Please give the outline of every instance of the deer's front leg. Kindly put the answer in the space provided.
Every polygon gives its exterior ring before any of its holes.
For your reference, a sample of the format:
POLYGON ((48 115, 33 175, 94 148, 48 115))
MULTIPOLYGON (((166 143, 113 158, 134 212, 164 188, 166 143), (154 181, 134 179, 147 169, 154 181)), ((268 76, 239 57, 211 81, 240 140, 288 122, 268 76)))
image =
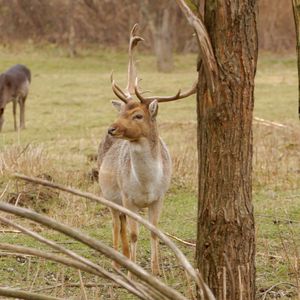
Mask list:
POLYGON ((26 96, 22 98, 19 103, 20 107, 20 127, 21 129, 25 129, 25 106, 26 96))
POLYGON ((2 131, 2 127, 4 122, 4 108, 0 108, 0 133, 2 131))
MULTIPOLYGON (((136 262, 136 255, 137 243, 139 231, 138 222, 129 217, 128 216, 128 220, 130 239, 130 259, 134 262, 136 262)), ((123 198, 123 205, 128 209, 136 213, 137 213, 138 209, 133 205, 132 206, 131 202, 127 200, 129 199, 123 198)))
POLYGON ((17 127, 16 114, 17 103, 17 99, 13 99, 13 111, 14 125, 14 130, 17 131, 17 127))
MULTIPOLYGON (((112 217, 113 228, 112 232, 113 234, 113 248, 117 251, 118 251, 119 245, 119 238, 121 226, 120 219, 120 214, 118 211, 111 209, 112 217)), ((119 268, 119 266, 114 260, 112 263, 113 267, 118 268, 119 268)))
MULTIPOLYGON (((154 275, 159 275, 161 272, 159 264, 159 251, 158 247, 159 241, 157 237, 154 233, 151 232, 151 270, 154 275)), ((148 211, 149 220, 153 225, 157 227, 162 207, 162 200, 160 199, 152 204, 149 208, 148 211)))
POLYGON ((123 255, 124 255, 129 258, 130 258, 129 245, 127 237, 127 219, 126 215, 122 214, 120 214, 121 227, 121 231, 122 249, 123 255))

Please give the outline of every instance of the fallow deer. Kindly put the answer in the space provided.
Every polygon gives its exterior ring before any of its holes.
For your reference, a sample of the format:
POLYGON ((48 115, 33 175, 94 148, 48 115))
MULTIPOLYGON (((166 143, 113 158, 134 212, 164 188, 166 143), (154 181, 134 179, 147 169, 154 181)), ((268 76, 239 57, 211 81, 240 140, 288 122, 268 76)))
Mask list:
POLYGON ((23 129, 25 128, 25 103, 28 93, 29 89, 29 85, 31 81, 31 75, 30 71, 25 65, 17 64, 6 71, 0 75, 0 133, 4 122, 4 112, 6 104, 11 101, 13 102, 13 107, 14 127, 15 131, 17 130, 16 111, 17 103, 19 103, 20 109, 20 128, 23 129))
MULTIPOLYGON (((167 97, 144 97, 138 88, 138 81, 136 77, 136 69, 133 59, 133 50, 142 38, 135 35, 137 24, 131 30, 129 46, 128 81, 127 87, 123 90, 117 85, 111 76, 113 93, 122 101, 113 100, 112 104, 119 111, 119 117, 109 128, 105 137, 100 144, 98 154, 99 182, 102 193, 105 198, 138 213, 138 209, 147 208, 149 220, 153 225, 157 226, 163 203, 163 198, 169 186, 171 178, 171 160, 168 149, 163 141, 159 136, 156 120, 159 102, 167 102, 187 97, 195 92, 196 86, 184 93, 178 92, 175 96, 167 97), (139 101, 132 99, 135 94, 139 101)), ((135 262, 138 236, 138 223, 128 217, 130 239, 130 250, 127 235, 127 223, 126 216, 112 209, 113 229, 113 247, 118 250, 119 239, 121 234, 123 254, 135 262)), ((156 275, 160 273, 158 250, 158 241, 155 235, 151 233, 151 272, 156 275)))

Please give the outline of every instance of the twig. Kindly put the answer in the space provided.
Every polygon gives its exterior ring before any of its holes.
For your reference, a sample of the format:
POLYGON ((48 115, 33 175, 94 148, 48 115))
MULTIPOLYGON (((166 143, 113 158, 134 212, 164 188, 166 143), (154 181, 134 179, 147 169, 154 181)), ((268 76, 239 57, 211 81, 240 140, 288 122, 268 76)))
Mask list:
POLYGON ((22 233, 22 232, 18 230, 6 229, 8 230, 4 229, 0 229, 0 232, 3 233, 22 233))
POLYGON ((29 291, 32 291, 34 285, 39 274, 40 270, 40 264, 38 264, 36 272, 32 282, 30 286, 29 291))
MULTIPOLYGON (((77 288, 76 287, 80 288, 81 287, 81 283, 80 282, 78 283, 61 283, 51 286, 46 286, 33 290, 33 292, 40 292, 53 289, 64 286, 67 287, 71 288, 73 287, 77 288)), ((105 283, 101 284, 93 283, 84 283, 84 287, 87 288, 101 287, 114 286, 112 287, 117 288, 120 286, 113 284, 105 283)))
POLYGON ((254 120, 262 124, 263 125, 270 127, 285 128, 289 128, 289 126, 276 122, 271 121, 256 117, 254 117, 254 120))
POLYGON ((3 191, 0 196, 0 200, 3 198, 9 186, 10 182, 10 180, 6 185, 3 191))
POLYGON ((59 298, 53 297, 39 294, 25 291, 22 291, 14 289, 2 287, 0 287, 0 294, 1 296, 10 297, 28 300, 63 300, 65 299, 59 298))
POLYGON ((195 247, 196 247, 196 244, 195 243, 191 243, 177 237, 167 232, 164 232, 166 235, 183 244, 188 246, 195 247))
POLYGON ((19 193, 16 200, 15 205, 16 206, 17 206, 22 194, 23 193, 19 193))
POLYGON ((281 282, 276 284, 275 284, 268 289, 264 292, 263 292, 262 296, 262 300, 265 300, 268 293, 274 289, 276 287, 280 285, 288 285, 293 287, 297 287, 294 284, 286 282, 281 282))
POLYGON ((80 270, 78 270, 79 277, 80 281, 80 286, 83 296, 85 300, 88 300, 87 295, 83 281, 80 270))

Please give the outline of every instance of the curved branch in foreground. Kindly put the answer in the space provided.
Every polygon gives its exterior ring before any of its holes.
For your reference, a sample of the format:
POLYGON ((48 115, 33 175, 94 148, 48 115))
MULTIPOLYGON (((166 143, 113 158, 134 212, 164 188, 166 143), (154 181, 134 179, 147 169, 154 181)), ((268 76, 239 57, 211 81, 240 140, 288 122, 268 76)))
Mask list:
POLYGON ((128 284, 128 282, 124 281, 120 278, 109 272, 103 268, 87 259, 68 249, 63 247, 64 246, 59 245, 54 242, 43 237, 37 233, 30 230, 12 221, 0 216, 0 221, 20 230, 22 232, 28 235, 42 243, 46 244, 54 249, 63 253, 74 259, 78 260, 81 264, 90 268, 96 272, 98 276, 102 276, 107 278, 115 282, 133 294, 137 296, 141 299, 147 300, 147 298, 143 296, 143 292, 128 284))
MULTIPOLYGON (((107 257, 115 261, 126 268, 140 279, 158 291, 169 299, 176 300, 187 300, 187 298, 172 288, 168 286, 147 272, 142 268, 117 251, 110 247, 97 240, 90 237, 84 234, 79 231, 54 220, 46 216, 41 215, 33 211, 8 204, 0 202, 0 210, 22 217, 24 217, 33 221, 37 222, 64 234, 89 246, 89 247, 98 251, 107 257)), ((17 225, 8 220, 4 221, 16 227, 17 225)), ((25 229, 28 233, 31 230, 25 229)), ((0 217, 1 220, 6 219, 1 217, 0 217)), ((95 263, 91 266, 94 268, 95 263)), ((24 230, 19 226, 20 230, 24 230)), ((36 235, 36 233, 32 233, 36 235)))
POLYGON ((107 200, 102 197, 96 196, 88 192, 84 192, 55 183, 49 181, 36 178, 29 177, 21 174, 15 173, 14 177, 27 181, 31 182, 57 189, 82 197, 95 201, 105 206, 121 212, 125 214, 142 224, 148 229, 159 237, 174 253, 176 257, 182 266, 197 284, 201 289, 203 285, 208 288, 208 286, 204 283, 199 282, 199 278, 196 271, 178 247, 161 231, 151 223, 146 220, 139 215, 129 210, 124 207, 107 200))
POLYGON ((65 300, 62 298, 58 298, 44 295, 30 292, 24 291, 8 288, 0 287, 0 296, 3 296, 13 298, 33 300, 65 300))
MULTIPOLYGON (((93 268, 86 265, 74 259, 72 259, 59 255, 51 253, 34 248, 27 247, 14 245, 5 243, 0 243, 0 250, 11 251, 16 253, 28 255, 43 258, 55 262, 62 264, 68 267, 74 268, 96 276, 104 277, 102 273, 99 272, 93 268)), ((114 273, 110 273, 111 278, 108 279, 116 278, 115 279, 116 286, 122 286, 120 283, 120 279, 114 273)), ((132 282, 130 279, 130 284, 133 286, 140 285, 136 282, 132 282)), ((141 299, 153 299, 147 297, 142 298, 143 295, 137 294, 141 299)), ((119 275, 123 277, 126 276, 117 269, 119 275)), ((126 280, 125 283, 128 282, 128 278, 123 278, 126 280)), ((146 289, 148 287, 142 287, 146 289)), ((155 300, 159 298, 154 298, 155 300)))
POLYGON ((202 59, 206 79, 211 95, 214 95, 216 91, 216 82, 218 71, 217 65, 215 57, 209 36, 204 24, 191 10, 185 2, 184 0, 176 0, 178 5, 186 17, 190 25, 194 28, 197 38, 199 46, 201 59, 202 59))

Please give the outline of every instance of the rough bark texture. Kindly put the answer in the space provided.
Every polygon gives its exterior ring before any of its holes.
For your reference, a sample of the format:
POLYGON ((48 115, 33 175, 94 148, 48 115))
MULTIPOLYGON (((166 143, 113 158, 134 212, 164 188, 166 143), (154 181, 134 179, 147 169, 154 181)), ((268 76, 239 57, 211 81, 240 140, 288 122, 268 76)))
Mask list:
POLYGON ((292 0, 294 16, 295 21, 296 37, 297 47, 296 45, 297 52, 298 70, 298 112, 299 120, 300 118, 300 0, 292 0))
POLYGON ((213 46, 219 70, 217 86, 218 94, 218 101, 211 98, 206 86, 202 68, 199 61, 199 87, 197 103, 198 123, 199 179, 199 190, 198 225, 196 257, 197 265, 203 275, 205 281, 213 291, 217 299, 255 299, 255 233, 252 201, 252 126, 254 78, 256 69, 257 55, 256 8, 256 0, 236 0, 226 1, 206 0, 205 15, 205 23, 213 46))

